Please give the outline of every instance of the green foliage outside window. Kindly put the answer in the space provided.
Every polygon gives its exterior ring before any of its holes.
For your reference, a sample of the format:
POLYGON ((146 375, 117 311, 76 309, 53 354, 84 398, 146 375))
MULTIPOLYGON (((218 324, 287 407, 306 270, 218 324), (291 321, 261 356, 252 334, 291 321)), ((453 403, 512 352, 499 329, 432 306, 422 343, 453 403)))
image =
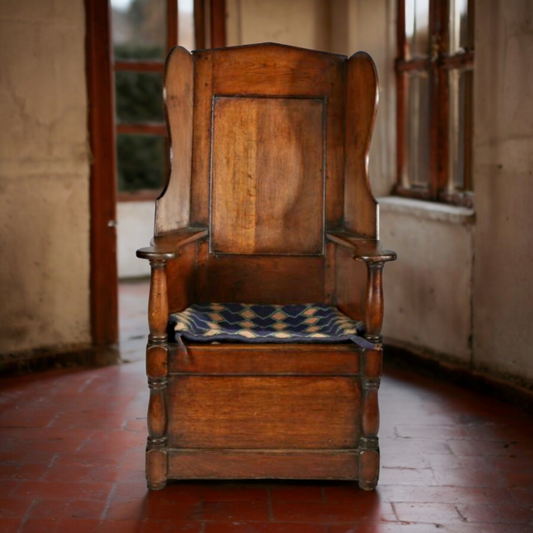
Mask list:
MULTIPOLYGON (((166 145, 164 137, 145 134, 122 134, 117 136, 117 166, 118 188, 119 192, 131 192, 144 189, 161 189, 164 182, 166 145)), ((163 123, 162 74, 158 72, 143 72, 117 71, 115 77, 115 102, 117 123, 163 123)), ((152 59, 161 55, 160 47, 133 46, 129 44, 115 45, 115 57, 124 60, 132 59, 139 60, 152 59)))
POLYGON ((132 192, 145 189, 162 189, 165 175, 165 161, 166 143, 164 137, 152 135, 124 135, 117 135, 117 166, 118 188, 119 192, 132 192))

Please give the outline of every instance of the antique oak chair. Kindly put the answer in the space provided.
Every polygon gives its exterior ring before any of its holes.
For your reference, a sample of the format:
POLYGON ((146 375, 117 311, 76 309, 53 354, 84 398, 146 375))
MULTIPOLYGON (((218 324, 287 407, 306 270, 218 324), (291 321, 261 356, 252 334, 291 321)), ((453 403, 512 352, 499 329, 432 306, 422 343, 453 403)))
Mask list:
POLYGON ((382 360, 381 330, 383 313, 382 270, 385 262, 396 259, 394 252, 381 249, 378 238, 378 206, 371 193, 367 171, 368 155, 377 102, 377 78, 374 64, 366 52, 347 57, 270 43, 192 52, 177 46, 168 56, 165 75, 165 102, 171 148, 171 170, 167 185, 156 204, 155 235, 150 247, 140 249, 136 255, 151 262, 147 372, 150 391, 146 472, 149 489, 162 489, 169 479, 356 479, 364 490, 374 489, 379 476, 378 397, 382 360), (231 330, 232 312, 237 314, 237 327, 231 330), (332 324, 339 326, 337 334, 327 329, 332 324))

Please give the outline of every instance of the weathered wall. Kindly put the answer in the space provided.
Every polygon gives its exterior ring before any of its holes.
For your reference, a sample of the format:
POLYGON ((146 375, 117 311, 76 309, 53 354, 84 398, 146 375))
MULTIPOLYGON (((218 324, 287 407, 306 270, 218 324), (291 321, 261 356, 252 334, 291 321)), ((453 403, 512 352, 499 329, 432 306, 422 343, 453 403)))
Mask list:
POLYGON ((155 205, 155 201, 141 201, 137 202, 129 201, 117 203, 117 257, 119 278, 124 279, 142 277, 148 277, 150 274, 150 265, 148 261, 136 258, 136 250, 142 247, 148 246, 154 234, 154 227, 155 205))
POLYGON ((441 206, 421 201, 389 197, 380 199, 381 225, 381 239, 384 245, 398 252, 398 262, 386 265, 384 275, 386 309, 383 333, 387 342, 430 351, 469 365, 471 359, 473 249, 474 234, 473 215, 470 210, 448 206, 441 206))
POLYGON ((474 307, 474 365, 509 373, 533 381, 533 3, 529 0, 492 0, 476 2, 476 32, 474 172, 477 217, 475 247, 474 307))
POLYGON ((227 42, 228 46, 265 42, 273 42, 321 50, 326 50, 329 43, 329 9, 327 0, 293 0, 289 2, 285 0, 227 0, 227 42))
POLYGON ((87 110, 84 41, 85 32, 83 0, 2 0, 0 7, 0 133, 0 316, 0 354, 25 350, 89 342, 89 202, 88 198, 89 160, 87 145, 87 110))

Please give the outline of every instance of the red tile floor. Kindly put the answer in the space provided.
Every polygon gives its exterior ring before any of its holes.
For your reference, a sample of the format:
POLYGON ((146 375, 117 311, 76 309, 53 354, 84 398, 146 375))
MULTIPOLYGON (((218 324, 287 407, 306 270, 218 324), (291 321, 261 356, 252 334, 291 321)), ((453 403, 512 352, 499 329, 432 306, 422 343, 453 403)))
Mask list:
POLYGON ((174 484, 159 492, 147 492, 144 477, 145 415, 148 397, 143 361, 146 326, 147 283, 129 283, 121 286, 121 351, 124 364, 96 369, 64 369, 0 379, 0 532, 63 532, 86 533, 90 532, 289 533, 429 533, 434 532, 495 533, 533 531, 533 417, 512 405, 416 373, 397 370, 385 373, 381 390, 382 425, 381 430, 382 467, 379 488, 370 494, 359 490, 352 484, 332 482, 209 483, 189 482, 174 484))

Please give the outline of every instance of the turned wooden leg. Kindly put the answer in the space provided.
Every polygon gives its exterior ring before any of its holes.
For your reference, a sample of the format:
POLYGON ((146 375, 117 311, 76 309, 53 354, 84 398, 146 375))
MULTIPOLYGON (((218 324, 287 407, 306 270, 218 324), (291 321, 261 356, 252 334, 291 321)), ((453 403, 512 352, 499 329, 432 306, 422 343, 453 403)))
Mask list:
POLYGON ((379 390, 382 364, 382 350, 380 346, 372 350, 365 350, 362 355, 362 367, 363 371, 362 388, 362 413, 361 436, 359 446, 360 453, 359 458, 359 486, 365 490, 373 490, 376 486, 379 476, 380 460, 379 443, 378 439, 379 419, 378 388, 379 390))
POLYGON ((359 486, 365 490, 373 490, 378 482, 380 462, 378 434, 379 424, 379 415, 378 392, 382 369, 382 359, 381 332, 384 307, 383 303, 382 274, 384 262, 378 261, 367 263, 367 281, 365 327, 365 338, 375 344, 374 349, 364 351, 362 355, 362 421, 360 445, 359 470, 359 486))
POLYGON ((148 488, 154 490, 165 488, 167 480, 167 394, 168 372, 168 355, 167 336, 168 304, 165 262, 153 260, 151 264, 152 270, 149 303, 149 325, 150 333, 147 349, 146 368, 150 393, 147 419, 148 433, 146 455, 146 476, 148 488))

